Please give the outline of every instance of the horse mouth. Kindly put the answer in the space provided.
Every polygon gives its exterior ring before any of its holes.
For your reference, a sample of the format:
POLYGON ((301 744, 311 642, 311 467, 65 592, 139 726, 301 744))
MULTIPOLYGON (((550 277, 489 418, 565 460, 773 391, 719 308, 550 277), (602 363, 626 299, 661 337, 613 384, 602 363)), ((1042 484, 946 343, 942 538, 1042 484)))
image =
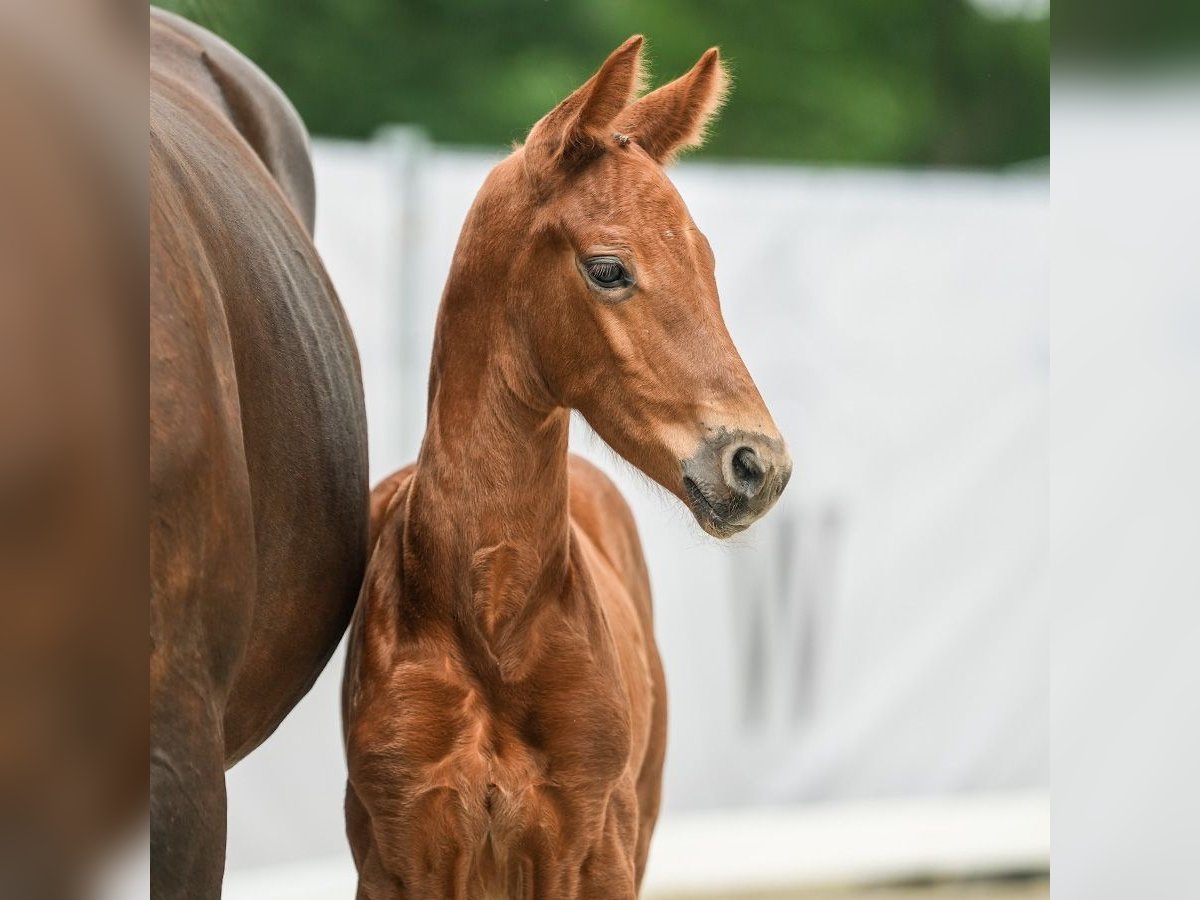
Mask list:
POLYGON ((714 537, 725 538, 744 530, 745 526, 732 523, 719 507, 723 505, 710 499, 698 482, 689 476, 685 476, 683 482, 688 501, 688 505, 694 516, 705 531, 714 537))

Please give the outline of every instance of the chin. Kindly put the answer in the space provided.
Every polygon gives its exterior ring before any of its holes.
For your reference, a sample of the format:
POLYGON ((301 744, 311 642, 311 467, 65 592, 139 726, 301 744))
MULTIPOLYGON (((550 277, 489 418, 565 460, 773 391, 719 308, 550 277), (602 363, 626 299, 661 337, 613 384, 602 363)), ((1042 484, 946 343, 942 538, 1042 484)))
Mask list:
POLYGON ((732 519, 722 514, 720 503, 710 500, 702 488, 688 477, 684 482, 684 494, 681 498, 692 513, 698 525, 709 535, 719 539, 726 539, 741 533, 752 524, 755 518, 732 519))

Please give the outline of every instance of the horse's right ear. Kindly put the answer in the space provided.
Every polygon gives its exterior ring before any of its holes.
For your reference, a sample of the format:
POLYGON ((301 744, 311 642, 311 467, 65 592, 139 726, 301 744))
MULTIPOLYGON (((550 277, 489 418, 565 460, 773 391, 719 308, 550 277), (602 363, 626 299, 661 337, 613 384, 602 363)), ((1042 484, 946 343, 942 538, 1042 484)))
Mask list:
POLYGON ((564 100, 533 127, 525 144, 526 167, 537 180, 552 175, 555 169, 572 169, 599 155, 611 136, 611 124, 638 92, 642 83, 642 36, 636 35, 627 40, 611 54, 597 72, 583 85, 564 100))

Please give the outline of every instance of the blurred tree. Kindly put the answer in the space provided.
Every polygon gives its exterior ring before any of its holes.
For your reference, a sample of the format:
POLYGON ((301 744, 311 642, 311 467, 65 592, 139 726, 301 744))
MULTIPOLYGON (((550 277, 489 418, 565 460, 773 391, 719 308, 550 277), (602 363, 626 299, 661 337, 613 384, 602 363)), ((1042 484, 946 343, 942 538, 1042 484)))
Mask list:
POLYGON ((440 143, 499 144, 521 138, 532 123, 590 74, 610 50, 633 32, 646 34, 656 84, 685 71, 709 45, 719 44, 735 75, 734 98, 704 152, 713 156, 867 164, 995 166, 1046 156, 1049 151, 1049 20, 997 18, 962 0, 798 0, 757 3, 734 0, 262 0, 237 3, 220 0, 164 0, 163 5, 184 13, 227 38, 262 66, 292 98, 314 133, 362 138, 390 122, 418 123, 440 143))

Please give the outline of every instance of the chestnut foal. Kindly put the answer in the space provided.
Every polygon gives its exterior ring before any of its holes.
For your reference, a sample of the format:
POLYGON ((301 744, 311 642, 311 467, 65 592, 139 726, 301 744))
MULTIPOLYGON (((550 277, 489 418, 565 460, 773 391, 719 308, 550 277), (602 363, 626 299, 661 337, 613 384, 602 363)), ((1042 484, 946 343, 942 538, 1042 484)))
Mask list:
POLYGON ((674 153, 696 143, 722 97, 725 79, 716 48, 708 51, 687 75, 637 100, 642 39, 635 36, 612 54, 594 77, 535 125, 526 143, 493 169, 466 219, 440 309, 431 372, 428 426, 418 462, 381 483, 372 499, 373 554, 352 629, 343 700, 348 764, 347 829, 359 874, 359 898, 421 900, 453 898, 634 898, 640 882, 658 809, 665 742, 666 687, 653 635, 648 577, 633 519, 616 488, 596 468, 567 454, 569 410, 574 409, 624 458, 679 497, 709 534, 726 537, 748 526, 774 504, 791 472, 785 445, 725 329, 718 303, 712 251, 661 167, 674 153))

